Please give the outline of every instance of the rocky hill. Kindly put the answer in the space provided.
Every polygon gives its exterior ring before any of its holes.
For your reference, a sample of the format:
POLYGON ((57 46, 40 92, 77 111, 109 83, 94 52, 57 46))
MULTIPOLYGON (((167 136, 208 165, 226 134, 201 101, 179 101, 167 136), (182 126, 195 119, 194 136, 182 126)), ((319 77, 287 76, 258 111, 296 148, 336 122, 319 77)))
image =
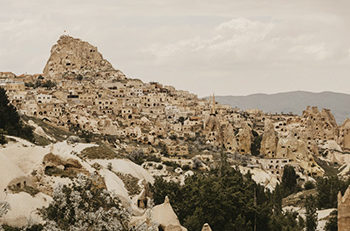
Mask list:
POLYGON ((66 35, 62 35, 59 39, 56 44, 52 47, 50 56, 45 67, 43 71, 44 76, 49 78, 56 79, 62 77, 77 77, 75 76, 93 77, 97 78, 106 76, 111 77, 117 77, 121 79, 125 78, 124 74, 120 70, 115 70, 111 64, 106 60, 105 60, 100 52, 98 52, 97 48, 86 42, 79 39, 75 38, 66 35))
MULTIPOLYGON (((138 79, 127 78, 121 71, 117 70, 89 43, 67 36, 62 36, 52 48, 49 59, 42 74, 17 76, 0 71, 0 87, 4 88, 11 104, 15 106, 25 124, 33 128, 33 143, 11 136, 0 130, 0 135, 5 138, 0 151, 0 223, 20 226, 41 222, 42 217, 32 215, 38 207, 51 205, 65 216, 60 204, 49 203, 62 199, 62 185, 81 189, 80 175, 97 180, 91 183, 109 197, 109 193, 114 193, 130 216, 129 225, 138 230, 184 230, 171 207, 168 199, 155 207, 150 189, 154 181, 159 179, 180 185, 186 184, 185 177, 197 178, 194 172, 205 175, 220 169, 235 167, 235 174, 248 174, 263 189, 273 190, 280 184, 285 167, 292 166, 301 188, 307 182, 326 175, 337 175, 345 177, 350 175, 350 119, 339 126, 330 110, 318 108, 314 106, 302 108, 303 114, 271 114, 256 110, 245 111, 215 102, 214 95, 210 100, 200 99, 194 94, 155 82, 145 83, 138 79), (1 215, 2 208, 8 212, 1 215), (25 202, 23 206, 16 201, 25 202)), ((197 222, 179 215, 180 222, 197 222)), ((303 100, 303 96, 294 97, 294 104, 303 100)), ((202 220, 200 224, 195 224, 197 230, 208 220, 202 220)), ((213 227, 220 227, 221 221, 214 221, 213 227)), ((67 197, 82 197, 73 193, 67 197)), ((83 207, 89 209, 89 199, 83 207)), ((89 216, 95 216, 97 211, 92 211, 89 216)), ((215 197, 217 192, 213 192, 209 197, 215 197)), ((94 230, 116 230, 112 228, 94 230)), ((67 224, 61 224, 64 231, 67 224)), ((83 196, 92 199, 90 194, 83 196)), ((80 210, 81 219, 85 219, 80 210)), ((174 195, 171 190, 166 193, 174 195)), ((188 215, 194 215, 192 210, 188 215)))
POLYGON ((272 94, 256 94, 245 96, 217 96, 216 98, 219 103, 230 105, 244 110, 249 109, 259 109, 267 113, 287 113, 291 112, 300 115, 307 106, 317 106, 321 108, 327 108, 331 110, 335 117, 338 124, 342 124, 345 119, 350 117, 350 109, 349 105, 350 99, 350 95, 346 94, 331 92, 326 92, 316 93, 301 91, 294 91, 296 92, 291 92, 272 94))

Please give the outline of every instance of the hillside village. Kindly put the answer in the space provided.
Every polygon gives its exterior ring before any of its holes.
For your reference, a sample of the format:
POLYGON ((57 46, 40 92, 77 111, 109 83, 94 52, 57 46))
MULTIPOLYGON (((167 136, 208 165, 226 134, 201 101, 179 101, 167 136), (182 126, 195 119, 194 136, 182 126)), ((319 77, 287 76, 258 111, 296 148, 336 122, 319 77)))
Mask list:
POLYGON ((109 62, 105 60, 95 47, 86 42, 67 36, 62 36, 52 48, 50 57, 44 69, 43 74, 17 76, 12 73, 0 73, 0 85, 6 89, 11 101, 23 115, 39 118, 54 126, 67 130, 75 129, 114 136, 121 140, 126 138, 139 143, 153 146, 164 145, 169 156, 179 158, 188 158, 197 153, 192 146, 190 140, 201 141, 203 145, 211 146, 215 149, 234 154, 250 154, 254 151, 265 159, 255 158, 254 162, 273 172, 279 173, 278 169, 282 167, 285 161, 291 161, 300 166, 306 175, 324 175, 323 171, 314 160, 314 156, 318 157, 327 156, 332 159, 336 159, 340 165, 346 163, 341 159, 337 159, 337 153, 345 152, 350 150, 350 120, 346 120, 343 125, 338 126, 331 112, 326 109, 319 110, 314 107, 308 107, 301 117, 293 115, 269 115, 257 110, 242 111, 223 105, 217 104, 213 95, 209 101, 198 98, 196 95, 154 82, 144 83, 140 80, 127 78, 121 71, 115 70, 109 62), (266 159, 279 160, 280 166, 267 166, 266 159), (251 150, 252 144, 261 138, 260 149, 256 150, 251 150), (53 86, 44 86, 48 81, 53 86))
MULTIPOLYGON (((52 168, 70 169, 74 172, 85 171, 92 173, 97 169, 100 175, 104 177, 107 188, 116 189, 120 180, 113 175, 113 171, 131 175, 141 182, 153 182, 155 176, 162 176, 170 180, 183 182, 186 175, 191 175, 195 171, 206 171, 218 165, 220 157, 225 154, 229 163, 238 166, 242 173, 251 172, 255 181, 272 190, 282 178, 284 166, 292 165, 296 170, 301 182, 314 181, 314 177, 328 175, 331 167, 340 176, 349 177, 350 171, 350 118, 338 125, 330 110, 310 106, 303 111, 302 116, 290 114, 268 114, 254 109, 245 111, 216 103, 214 95, 208 99, 200 99, 194 94, 155 82, 145 83, 140 80, 126 77, 121 71, 116 69, 98 52, 97 48, 79 39, 63 35, 52 48, 49 59, 42 73, 33 75, 25 74, 18 76, 10 72, 0 72, 0 87, 5 89, 11 102, 29 125, 35 127, 35 133, 43 138, 43 143, 29 144, 23 142, 5 145, 6 158, 14 158, 17 165, 19 160, 9 154, 17 146, 24 152, 36 150, 37 154, 23 164, 21 172, 14 173, 15 178, 2 183, 1 189, 11 186, 31 184, 40 190, 39 204, 46 204, 50 199, 46 194, 52 194, 51 179, 44 175, 52 168), (119 155, 125 157, 141 154, 150 160, 142 164, 142 168, 131 162, 112 160, 93 161, 78 157, 73 153, 82 153, 85 148, 93 147, 96 141, 102 142, 119 155), (49 134, 41 127, 40 122, 66 132, 64 138, 72 141, 63 141, 49 134), (127 165, 133 165, 134 172, 120 168, 127 165), (174 171, 167 171, 167 166, 175 166, 174 171), (90 144, 81 144, 82 139, 89 140, 90 144), (161 159, 162 163, 153 162, 152 158, 161 159), (28 177, 35 170, 39 175, 28 177), (58 151, 65 146, 64 155, 58 151), (69 137, 69 133, 80 137, 69 137)), ((177 226, 182 228, 166 230, 186 230, 179 223, 166 198, 161 208, 153 208, 150 215, 154 221, 177 226), (175 222, 162 221, 161 211, 167 211, 175 222)), ((118 191, 137 215, 142 215, 141 211, 147 208, 147 187, 143 183, 142 190, 130 197, 125 187, 118 191)), ((135 216, 135 226, 143 225, 143 218, 135 216)), ((21 218, 25 217, 32 207, 22 211, 21 218)), ((16 221, 16 214, 10 212, 7 216, 16 221)))

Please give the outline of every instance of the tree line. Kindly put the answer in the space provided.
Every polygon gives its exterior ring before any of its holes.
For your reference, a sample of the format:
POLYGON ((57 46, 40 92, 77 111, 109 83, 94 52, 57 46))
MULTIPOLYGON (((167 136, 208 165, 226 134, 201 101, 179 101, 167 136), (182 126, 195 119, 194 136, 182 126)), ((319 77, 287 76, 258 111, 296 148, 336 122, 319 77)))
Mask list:
POLYGON ((4 144, 7 142, 4 135, 10 135, 19 137, 32 141, 34 140, 33 129, 29 126, 25 125, 21 120, 19 115, 15 107, 11 104, 10 103, 6 94, 6 91, 2 88, 0 88, 0 144, 4 144))

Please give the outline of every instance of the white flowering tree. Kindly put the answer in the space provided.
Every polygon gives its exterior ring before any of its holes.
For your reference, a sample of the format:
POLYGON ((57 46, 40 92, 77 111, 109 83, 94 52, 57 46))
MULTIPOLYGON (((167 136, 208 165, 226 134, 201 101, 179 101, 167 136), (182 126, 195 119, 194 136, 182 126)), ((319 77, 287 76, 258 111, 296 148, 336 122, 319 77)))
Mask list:
POLYGON ((10 208, 10 207, 9 203, 8 203, 4 201, 0 201, 0 217, 1 217, 7 213, 10 208))
MULTIPOLYGON (((8 203, 4 201, 0 201, 0 217, 1 217, 7 213, 8 211, 9 209, 10 211, 10 207, 9 203, 8 203)), ((3 231, 4 230, 0 224, 0 231, 3 231)))
POLYGON ((56 231, 61 230, 75 231, 102 230, 110 231, 119 230, 128 230, 129 213, 126 210, 121 204, 120 200, 105 189, 98 186, 97 181, 95 177, 89 178, 83 175, 79 175, 77 179, 70 185, 61 185, 54 190, 53 201, 48 208, 45 208, 40 211, 46 222, 44 226, 44 230, 56 231))

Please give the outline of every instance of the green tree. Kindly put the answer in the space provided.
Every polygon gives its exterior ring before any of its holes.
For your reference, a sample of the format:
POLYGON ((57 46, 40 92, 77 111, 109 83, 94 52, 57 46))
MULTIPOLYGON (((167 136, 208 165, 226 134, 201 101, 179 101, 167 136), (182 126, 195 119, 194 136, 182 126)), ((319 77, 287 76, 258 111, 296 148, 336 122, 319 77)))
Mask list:
POLYGON ((297 176, 295 171, 293 167, 288 165, 287 164, 284 168, 283 174, 282 176, 282 180, 281 184, 284 196, 285 197, 297 191, 297 176))
POLYGON ((305 201, 305 205, 306 215, 305 213, 306 219, 306 231, 314 231, 316 230, 318 221, 316 203, 315 198, 311 195, 307 197, 305 201))
MULTIPOLYGON (((186 178, 184 186, 173 182, 167 182, 160 178, 156 178, 154 185, 151 188, 153 192, 154 200, 156 204, 163 203, 165 195, 168 196, 175 212, 178 216, 180 221, 189 231, 200 230, 204 223, 209 223, 213 230, 220 230, 224 231, 229 230, 254 230, 255 226, 257 231, 273 230, 300 230, 296 228, 292 229, 292 227, 298 227, 297 222, 297 216, 286 215, 279 209, 275 212, 273 195, 262 186, 257 184, 251 179, 251 174, 243 175, 238 171, 228 166, 223 159, 221 166, 217 169, 204 173, 197 173, 194 175, 186 178), (278 229, 278 227, 288 227, 291 229, 278 229)), ((276 195, 277 200, 279 204, 282 198, 276 195)), ((280 205, 275 206, 280 208, 280 205)))
POLYGON ((346 181, 340 179, 336 176, 331 176, 333 177, 319 178, 317 181, 316 187, 317 191, 317 205, 319 209, 337 208, 337 195, 339 191, 341 191, 343 195, 345 191, 350 183, 350 178, 346 181))
POLYGON ((308 181, 306 182, 305 182, 304 186, 305 190, 315 189, 314 188, 316 187, 314 183, 312 181, 308 181))
POLYGON ((21 121, 16 109, 9 101, 5 90, 2 88, 0 88, 0 129, 5 132, 9 135, 17 136, 33 141, 34 137, 31 127, 23 125, 22 121, 21 121))
POLYGON ((283 193, 281 185, 277 184, 274 191, 272 196, 273 210, 274 214, 277 214, 281 212, 282 210, 282 205, 283 193))
POLYGON ((325 226, 325 231, 336 231, 338 230, 337 217, 337 210, 335 210, 331 212, 328 220, 325 226))
POLYGON ((0 129, 0 144, 3 145, 1 144, 6 144, 7 142, 5 136, 3 135, 7 133, 2 129, 0 129))

